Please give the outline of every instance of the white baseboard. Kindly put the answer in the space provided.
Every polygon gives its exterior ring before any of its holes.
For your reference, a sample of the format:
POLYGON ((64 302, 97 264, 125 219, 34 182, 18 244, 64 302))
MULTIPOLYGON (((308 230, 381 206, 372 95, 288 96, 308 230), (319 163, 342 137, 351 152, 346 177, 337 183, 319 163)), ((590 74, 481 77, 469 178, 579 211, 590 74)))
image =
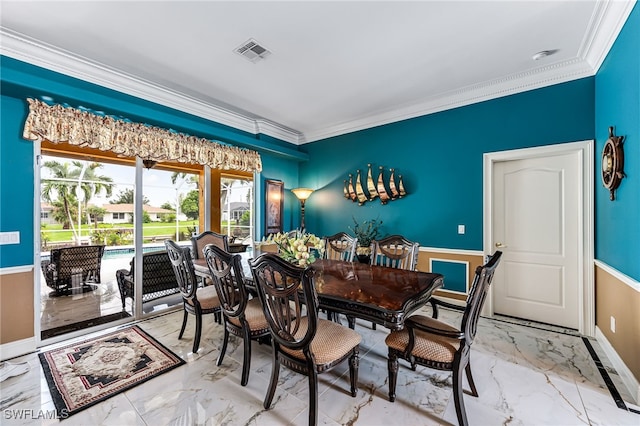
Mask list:
POLYGON ((632 397, 635 398, 634 404, 639 405, 640 403, 640 383, 617 353, 613 347, 601 331, 599 327, 596 326, 596 339, 603 349, 627 388, 632 397))
POLYGON ((30 338, 24 339, 0 345, 0 361, 2 361, 37 351, 35 337, 30 338))

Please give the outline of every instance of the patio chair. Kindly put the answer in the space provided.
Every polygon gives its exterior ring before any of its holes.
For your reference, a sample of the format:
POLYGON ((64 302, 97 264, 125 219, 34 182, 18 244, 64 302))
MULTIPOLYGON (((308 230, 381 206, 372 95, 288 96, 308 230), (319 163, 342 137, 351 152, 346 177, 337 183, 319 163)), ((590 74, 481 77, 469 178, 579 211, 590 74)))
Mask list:
POLYGON ((421 315, 410 316, 405 322, 405 328, 399 331, 393 331, 385 339, 388 349, 389 401, 395 401, 398 369, 398 357, 410 362, 413 370, 419 365, 439 370, 453 371, 453 394, 456 413, 459 425, 468 425, 463 398, 463 376, 465 372, 471 389, 471 395, 477 397, 478 393, 472 376, 470 360, 470 348, 476 335, 478 319, 496 268, 499 264, 502 252, 496 251, 489 259, 486 264, 477 268, 472 286, 464 308, 460 329, 436 319, 421 315))
POLYGON ((101 277, 100 273, 102 257, 105 249, 105 245, 90 245, 86 246, 72 246, 50 250, 50 259, 41 261, 41 268, 47 285, 54 290, 54 295, 58 296, 71 294, 74 290, 89 291, 94 290, 101 281, 101 277))

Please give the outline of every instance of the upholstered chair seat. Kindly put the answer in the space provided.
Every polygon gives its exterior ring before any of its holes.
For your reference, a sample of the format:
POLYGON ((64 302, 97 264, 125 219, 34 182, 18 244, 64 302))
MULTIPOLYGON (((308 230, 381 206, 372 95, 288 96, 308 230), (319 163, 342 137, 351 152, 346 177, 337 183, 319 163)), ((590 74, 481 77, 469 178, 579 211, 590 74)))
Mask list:
MULTIPOLYGON (((317 331, 310 345, 310 351, 318 365, 326 365, 342 359, 352 351, 354 346, 360 345, 361 340, 361 336, 356 332, 352 330, 334 322, 318 318, 317 331)), ((306 334, 308 327, 308 317, 302 317, 300 323, 300 327, 298 331, 294 336, 299 339, 306 334)), ((300 360, 304 360, 305 356, 302 350, 295 350, 282 346, 281 350, 300 360)))

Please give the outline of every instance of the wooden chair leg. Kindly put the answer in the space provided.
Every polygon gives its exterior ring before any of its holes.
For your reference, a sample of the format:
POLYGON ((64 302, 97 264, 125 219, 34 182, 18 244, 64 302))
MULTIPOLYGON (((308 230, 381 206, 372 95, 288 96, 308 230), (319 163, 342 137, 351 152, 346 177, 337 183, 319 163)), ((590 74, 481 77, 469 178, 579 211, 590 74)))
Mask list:
POLYGON ((348 327, 353 330, 354 328, 355 330, 355 321, 356 323, 355 317, 351 316, 347 316, 348 323, 348 327))
POLYGON ((181 328, 179 335, 179 339, 181 339, 183 336, 186 326, 187 322, 188 313, 185 309, 184 311, 183 320, 181 328))
POLYGON ((246 327, 242 330, 244 331, 243 335, 244 351, 242 376, 241 383, 242 387, 247 385, 249 376, 251 360, 251 345, 250 330, 246 327))
POLYGON ((308 379, 309 381, 309 425, 317 425, 318 409, 318 388, 317 373, 314 366, 309 373, 308 379))
POLYGON ((459 426, 467 426, 468 422, 465 409, 463 395, 464 395, 463 386, 463 381, 462 368, 459 364, 454 367, 453 374, 453 392, 455 408, 459 426))
POLYGON ((223 338, 223 342, 222 346, 220 350, 220 353, 217 360, 216 365, 219 366, 222 364, 226 351, 228 343, 229 336, 229 332, 225 326, 223 338))
POLYGON ((358 381, 359 363, 359 352, 358 348, 355 348, 353 353, 349 359, 350 374, 351 394, 354 397, 356 397, 358 392, 357 385, 358 381))
POLYGON ((394 402, 396 397, 396 388, 398 369, 398 357, 390 348, 388 358, 388 365, 389 387, 389 401, 394 402))
POLYGON ((473 379, 470 362, 465 367, 466 374, 469 384, 471 391, 471 395, 475 397, 478 397, 478 395, 476 387, 473 379))
POLYGON ((279 374, 280 364, 277 352, 275 346, 275 341, 273 344, 272 368, 272 372, 269 386, 265 400, 263 405, 265 409, 269 409, 274 396, 278 380, 279 374))
POLYGON ((196 328, 193 347, 192 353, 193 351, 194 355, 198 351, 202 330, 202 314, 196 313, 196 328))

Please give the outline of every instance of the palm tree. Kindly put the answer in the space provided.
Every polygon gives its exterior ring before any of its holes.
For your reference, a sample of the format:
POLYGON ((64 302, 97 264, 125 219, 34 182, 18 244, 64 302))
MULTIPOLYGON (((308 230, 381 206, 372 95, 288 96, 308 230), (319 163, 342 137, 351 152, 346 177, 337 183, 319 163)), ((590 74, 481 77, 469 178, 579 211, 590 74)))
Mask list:
POLYGON ((96 162, 87 164, 80 161, 65 162, 63 163, 51 160, 45 162, 43 166, 51 172, 52 177, 42 179, 42 198, 53 205, 60 203, 64 214, 63 229, 71 228, 75 239, 79 242, 79 236, 74 226, 75 221, 73 216, 79 214, 71 207, 78 204, 77 197, 81 192, 84 196, 84 202, 85 212, 88 203, 93 196, 104 191, 107 196, 111 196, 114 184, 112 178, 95 174, 97 169, 103 165, 96 162))

